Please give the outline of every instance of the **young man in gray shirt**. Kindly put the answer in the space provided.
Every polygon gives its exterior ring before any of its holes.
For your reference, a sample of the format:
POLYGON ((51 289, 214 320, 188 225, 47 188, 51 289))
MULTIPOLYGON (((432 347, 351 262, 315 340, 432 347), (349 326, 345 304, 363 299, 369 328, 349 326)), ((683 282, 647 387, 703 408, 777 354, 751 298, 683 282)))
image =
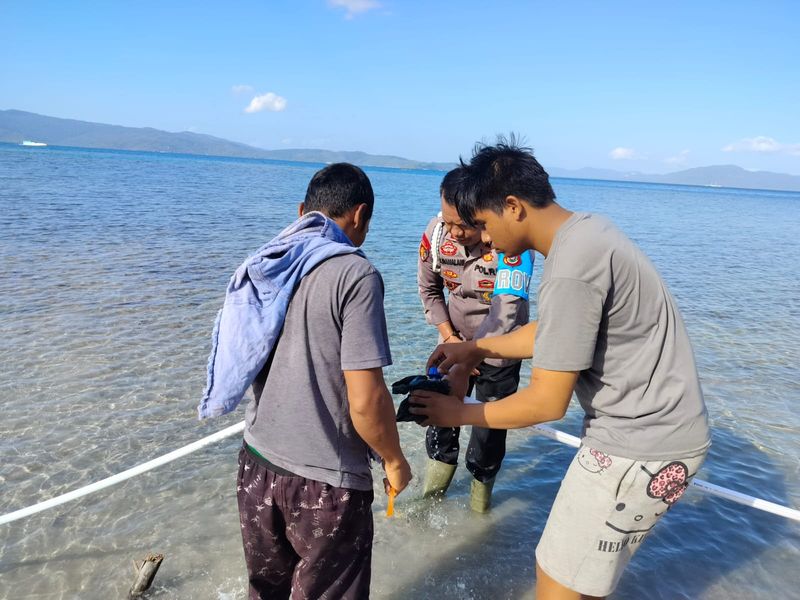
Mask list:
MULTIPOLYGON (((314 174, 299 210, 300 218, 247 263, 252 284, 265 290, 229 308, 261 302, 282 281, 280 294, 291 293, 279 337, 253 384, 255 400, 247 406, 244 445, 240 453, 237 487, 242 534, 249 577, 249 598, 330 598, 360 600, 369 596, 373 531, 372 511, 373 489, 370 462, 371 449, 383 459, 386 474, 385 491, 399 494, 411 479, 410 468, 400 448, 393 402, 383 378, 382 367, 391 364, 383 302, 384 288, 381 276, 359 249, 367 234, 375 198, 368 178, 360 168, 342 163, 331 165, 314 174), (287 279, 289 270, 298 274, 287 279)), ((262 318, 242 326, 239 338, 267 319, 262 318)), ((229 347, 217 349, 217 353, 237 351, 237 337, 230 337, 229 347)))
POLYGON ((423 425, 517 428, 563 418, 574 391, 585 413, 583 442, 564 478, 536 552, 537 566, 537 600, 604 597, 613 591, 625 566, 662 514, 679 499, 704 459, 710 443, 707 417, 692 350, 682 318, 662 279, 645 254, 606 218, 586 213, 572 213, 557 204, 546 173, 528 150, 502 142, 495 146, 478 147, 467 169, 468 175, 456 198, 461 218, 483 229, 483 237, 497 251, 515 255, 532 248, 546 257, 538 294, 538 320, 504 336, 438 346, 428 362, 449 374, 457 395, 464 390, 469 371, 484 358, 534 358, 530 386, 505 399, 482 405, 464 405, 460 398, 416 391, 413 401, 421 406, 411 411, 428 417, 423 425))

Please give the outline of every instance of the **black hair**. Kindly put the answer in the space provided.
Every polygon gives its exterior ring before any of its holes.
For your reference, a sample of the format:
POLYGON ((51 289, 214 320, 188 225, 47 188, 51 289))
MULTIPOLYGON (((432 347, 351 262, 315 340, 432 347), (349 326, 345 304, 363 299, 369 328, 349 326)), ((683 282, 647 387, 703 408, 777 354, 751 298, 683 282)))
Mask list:
POLYGON ((455 200, 461 184, 466 174, 465 168, 459 166, 447 173, 444 177, 440 185, 440 195, 448 205, 455 206, 455 200))
POLYGON ((465 173, 455 197, 455 204, 460 216, 468 225, 475 226, 474 216, 477 211, 490 210, 500 215, 503 211, 506 198, 511 195, 515 196, 538 208, 542 208, 552 203, 556 197, 549 180, 548 174, 535 158, 532 149, 518 145, 516 136, 512 135, 507 139, 503 136, 498 136, 496 144, 492 146, 481 143, 476 144, 471 161, 467 164, 461 159, 461 165, 465 173))
POLYGON ((315 173, 308 185, 304 203, 304 211, 319 211, 333 219, 341 217, 360 204, 367 204, 365 216, 368 221, 371 217, 374 205, 374 193, 370 182, 363 170, 356 166, 348 163, 333 163, 315 173))

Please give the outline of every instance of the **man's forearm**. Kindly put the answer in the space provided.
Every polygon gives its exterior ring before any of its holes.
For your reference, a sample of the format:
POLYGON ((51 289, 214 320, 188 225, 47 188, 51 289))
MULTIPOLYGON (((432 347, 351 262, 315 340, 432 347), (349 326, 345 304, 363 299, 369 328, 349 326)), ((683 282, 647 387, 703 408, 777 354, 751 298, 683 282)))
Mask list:
POLYGON ((497 429, 513 429, 561 419, 565 415, 571 399, 579 372, 555 371, 533 368, 530 385, 503 399, 478 405, 462 405, 465 424, 497 429))
POLYGON ((497 336, 482 338, 475 340, 476 347, 480 350, 484 358, 517 359, 523 359, 533 357, 534 340, 536 332, 537 322, 533 321, 508 334, 497 336))
POLYGON ((479 404, 464 405, 461 414, 465 425, 470 425, 494 429, 512 429, 521 428, 545 422, 558 420, 563 417, 565 409, 563 404, 536 398, 537 394, 532 388, 527 387, 503 399, 479 404))
POLYGON ((378 392, 374 402, 364 403, 365 408, 361 410, 354 410, 351 403, 350 416, 356 431, 364 441, 368 445, 387 462, 395 462, 404 459, 400 445, 395 416, 394 406, 389 392, 385 388, 378 392))
POLYGON ((447 341, 451 336, 456 335, 456 331, 452 323, 448 320, 443 322, 436 325, 436 326, 443 341, 447 341))
MULTIPOLYGON (((470 425, 493 429, 511 429, 524 427, 548 421, 558 420, 564 416, 570 401, 579 375, 578 371, 552 371, 534 367, 529 386, 501 400, 479 404, 463 404, 463 398, 456 395, 446 395, 424 390, 415 390, 411 396, 411 413, 424 416, 423 425, 435 425, 441 427, 456 427, 464 425, 470 425)), ((454 394, 460 394, 461 390, 455 390, 454 394)))

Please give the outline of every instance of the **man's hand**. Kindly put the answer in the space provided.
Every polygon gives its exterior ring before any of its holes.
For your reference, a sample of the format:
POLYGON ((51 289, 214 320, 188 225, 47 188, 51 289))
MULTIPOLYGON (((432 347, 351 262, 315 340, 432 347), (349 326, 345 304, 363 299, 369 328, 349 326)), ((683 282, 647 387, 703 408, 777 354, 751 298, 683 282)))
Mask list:
POLYGON ((459 336, 458 334, 454 333, 453 333, 442 342, 444 344, 451 344, 462 343, 463 341, 459 336))
POLYGON ((437 346, 427 361, 426 370, 435 365, 441 373, 447 373, 453 365, 459 365, 466 369, 470 372, 478 366, 484 357, 482 352, 473 341, 454 344, 441 344, 437 346))
POLYGON ((422 426, 457 427, 465 424, 461 415, 464 405, 463 401, 457 397, 424 390, 416 390, 411 393, 409 410, 412 414, 425 416, 426 420, 419 424, 422 426))
POLYGON ((413 476, 408 462, 404 459, 390 463, 384 461, 384 468, 386 475, 383 481, 386 494, 389 495, 390 487, 398 494, 406 488, 413 476))
POLYGON ((467 394, 472 377, 480 374, 477 369, 470 370, 459 365, 451 367, 447 375, 446 379, 450 387, 450 395, 460 398, 464 398, 467 394))

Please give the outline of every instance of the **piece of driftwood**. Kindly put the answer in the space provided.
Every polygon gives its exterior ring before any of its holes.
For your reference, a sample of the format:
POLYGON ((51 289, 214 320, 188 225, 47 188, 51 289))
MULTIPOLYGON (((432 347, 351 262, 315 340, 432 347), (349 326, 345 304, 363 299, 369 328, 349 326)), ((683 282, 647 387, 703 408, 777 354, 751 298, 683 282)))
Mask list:
POLYGON ((136 579, 129 593, 129 598, 139 598, 145 591, 149 589, 164 558, 163 554, 149 554, 139 565, 134 559, 134 568, 136 572, 136 579))

